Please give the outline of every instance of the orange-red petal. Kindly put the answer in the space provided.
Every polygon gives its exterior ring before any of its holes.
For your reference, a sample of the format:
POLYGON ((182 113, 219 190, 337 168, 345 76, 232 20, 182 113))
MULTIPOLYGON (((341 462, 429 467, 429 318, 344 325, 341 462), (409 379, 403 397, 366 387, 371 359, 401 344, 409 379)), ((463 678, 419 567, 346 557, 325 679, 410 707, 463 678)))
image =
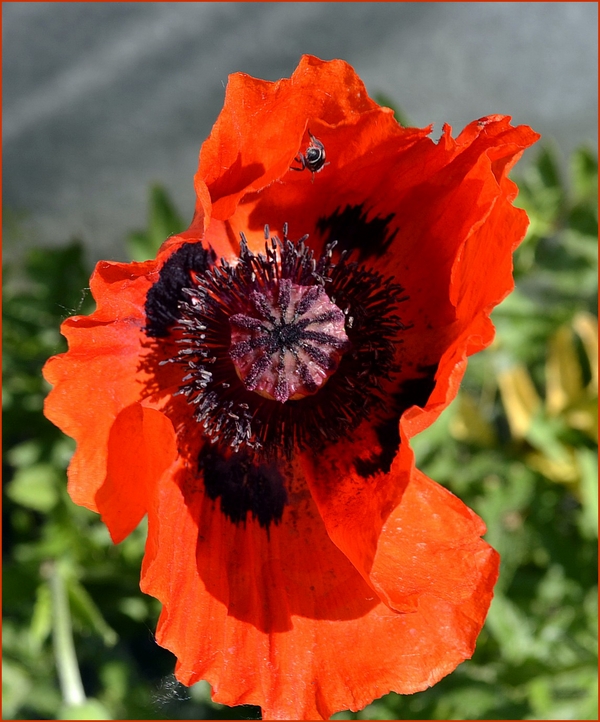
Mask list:
POLYGON ((393 520, 395 537, 389 536, 383 553, 393 564, 377 572, 394 576, 407 594, 419 594, 411 613, 397 613, 384 604, 329 539, 310 495, 303 489, 301 469, 296 469, 295 496, 280 525, 271 527, 268 534, 253 519, 237 527, 220 514, 189 470, 180 462, 162 482, 149 513, 149 538, 141 587, 164 603, 156 639, 178 656, 177 678, 187 685, 204 678, 212 684, 214 700, 229 705, 260 704, 265 719, 326 719, 338 709, 359 709, 390 690, 408 694, 432 685, 473 653, 475 641, 487 611, 498 566, 496 553, 478 537, 484 526, 460 501, 418 473, 393 520), (441 569, 436 553, 445 563, 465 556, 458 569, 441 569), (431 515, 420 530, 415 512, 431 515), (459 580, 460 591, 451 595, 449 584, 459 580), (422 573, 419 590, 409 587, 422 573), (459 553, 447 554, 452 544, 459 553))
MULTIPOLYGON (((527 220, 524 212, 511 206, 516 190, 505 174, 524 148, 538 137, 528 129, 511 127, 506 117, 499 116, 475 122, 454 142, 447 127, 439 146, 418 143, 410 148, 411 163, 420 157, 426 170, 419 183, 410 172, 393 174, 386 190, 382 190, 376 201, 381 216, 395 211, 394 225, 398 236, 388 252, 376 260, 376 266, 394 272, 410 297, 401 310, 408 329, 402 333, 400 388, 413 386, 434 369, 435 383, 418 405, 406 409, 401 420, 402 440, 390 475, 383 468, 369 476, 357 472, 357 459, 367 460, 381 453, 380 440, 368 422, 353 437, 331 447, 318 461, 310 486, 332 539, 385 600, 398 609, 409 609, 412 603, 391 578, 374 577, 390 522, 410 476, 413 458, 408 442, 411 436, 427 427, 455 397, 466 365, 466 356, 487 346, 493 338, 493 327, 488 317, 492 309, 513 288, 511 253, 525 234, 527 220), (408 187, 403 185, 405 177, 411 179, 408 187)), ((308 203, 309 224, 315 224, 332 194, 326 194, 315 212, 308 203)), ((256 200, 255 215, 272 193, 270 188, 256 200)), ((283 212, 293 216, 294 211, 291 203, 283 212)), ((449 582, 450 591, 459 589, 455 582, 449 582)), ((393 161, 401 168, 402 158, 393 161)))
MULTIPOLYGON (((219 220, 230 219, 242 195, 250 191, 265 187, 288 171, 299 146, 310 118, 318 118, 323 122, 334 125, 350 121, 369 110, 378 109, 377 104, 369 98, 362 82, 347 63, 339 59, 327 63, 305 54, 291 78, 273 82, 265 81, 240 73, 230 75, 227 87, 224 107, 201 151, 199 168, 196 178, 197 188, 204 188, 198 182, 205 184, 212 200, 212 218, 219 220)), ((198 197, 198 208, 203 208, 203 197, 198 197)))
POLYGON ((146 408, 140 404, 134 404, 120 411, 111 427, 108 442, 106 477, 95 496, 95 501, 104 522, 110 531, 113 542, 118 543, 128 536, 146 514, 149 496, 154 493, 154 487, 164 472, 177 458, 177 449, 175 433, 171 422, 163 413, 151 408, 146 408))
POLYGON ((67 434, 77 440, 77 448, 69 467, 69 493, 75 502, 98 512, 95 495, 106 477, 108 445, 112 425, 121 411, 142 398, 145 379, 144 372, 140 370, 144 325, 143 300, 151 282, 148 275, 155 268, 155 261, 139 264, 124 264, 99 262, 90 283, 92 293, 98 305, 96 311, 88 317, 76 316, 67 319, 60 329, 70 344, 68 353, 52 357, 44 366, 44 378, 54 386, 45 403, 45 415, 67 434))

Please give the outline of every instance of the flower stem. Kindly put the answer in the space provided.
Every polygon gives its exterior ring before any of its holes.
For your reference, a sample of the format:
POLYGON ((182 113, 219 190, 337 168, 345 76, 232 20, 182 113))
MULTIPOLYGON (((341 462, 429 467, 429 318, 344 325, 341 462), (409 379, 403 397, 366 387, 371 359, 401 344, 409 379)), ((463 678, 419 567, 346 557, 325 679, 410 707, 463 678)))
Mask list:
POLYGON ((68 706, 84 704, 86 698, 80 674, 73 640, 71 618, 66 587, 63 574, 58 563, 50 562, 47 570, 51 592, 53 616, 53 637, 54 651, 60 687, 64 703, 68 706))

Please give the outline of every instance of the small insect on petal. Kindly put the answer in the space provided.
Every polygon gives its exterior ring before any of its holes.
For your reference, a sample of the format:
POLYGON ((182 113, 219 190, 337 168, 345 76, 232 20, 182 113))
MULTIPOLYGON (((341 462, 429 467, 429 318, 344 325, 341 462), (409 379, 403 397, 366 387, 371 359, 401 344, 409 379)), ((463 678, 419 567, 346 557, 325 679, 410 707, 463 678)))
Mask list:
POLYGON ((313 183, 315 173, 320 172, 326 164, 326 154, 324 144, 309 132, 310 143, 304 154, 300 153, 295 157, 295 162, 299 163, 301 167, 290 167, 290 170, 301 171, 308 169, 312 174, 313 183))

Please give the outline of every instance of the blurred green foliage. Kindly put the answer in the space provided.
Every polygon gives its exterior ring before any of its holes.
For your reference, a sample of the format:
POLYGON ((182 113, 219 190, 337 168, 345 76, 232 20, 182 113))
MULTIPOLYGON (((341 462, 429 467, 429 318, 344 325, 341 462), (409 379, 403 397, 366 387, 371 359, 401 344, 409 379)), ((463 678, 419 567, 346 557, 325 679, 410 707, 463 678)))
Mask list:
MULTIPOLYGON (((565 181, 555 150, 545 146, 520 180, 518 204, 528 210, 531 223, 528 234, 515 256, 516 291, 493 313, 498 337, 492 348, 472 359, 459 397, 432 427, 413 441, 419 467, 449 488, 480 514, 488 525, 487 539, 502 556, 501 573, 492 607, 474 656, 433 688, 406 698, 392 693, 357 713, 338 713, 336 719, 597 719, 597 327, 597 158, 584 148, 573 154, 565 181)), ((5 267, 4 306, 4 592, 3 677, 4 719, 259 719, 257 707, 224 708, 211 702, 209 685, 201 683, 188 690, 173 680, 174 657, 154 643, 153 634, 160 605, 139 591, 138 581, 145 536, 144 524, 116 548, 96 515, 72 504, 66 493, 65 472, 74 445, 41 415, 47 387, 39 372, 46 358, 66 349, 58 328, 65 316, 90 311, 91 302, 85 290, 90 275, 80 242, 62 248, 29 250, 24 264, 5 267), (68 676, 80 668, 83 690, 68 676), (74 640, 76 653, 69 658, 69 639, 74 640)), ((151 188, 149 228, 130 235, 127 248, 135 261, 153 257, 162 240, 185 226, 162 188, 151 188)))
POLYGON ((148 228, 130 233, 126 240, 126 246, 132 261, 140 262, 154 258, 161 244, 169 237, 185 230, 186 225, 165 190, 160 185, 154 185, 150 188, 149 201, 148 228))

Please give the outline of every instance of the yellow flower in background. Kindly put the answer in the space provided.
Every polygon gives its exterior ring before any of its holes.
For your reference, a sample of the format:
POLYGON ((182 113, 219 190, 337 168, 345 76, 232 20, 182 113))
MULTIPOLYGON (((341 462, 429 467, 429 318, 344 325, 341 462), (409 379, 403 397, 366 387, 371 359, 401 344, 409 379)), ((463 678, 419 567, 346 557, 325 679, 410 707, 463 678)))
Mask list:
POLYGON ((565 440, 569 431, 580 431, 597 443, 598 437, 598 340, 597 319, 587 312, 579 312, 570 323, 561 326, 549 341, 545 372, 545 401, 541 399, 526 367, 521 363, 499 373, 497 377, 500 394, 506 413, 511 433, 515 440, 525 440, 534 450, 525 456, 527 464, 551 480, 559 483, 573 484, 576 495, 581 496, 581 483, 588 466, 586 450, 577 448, 565 440))

